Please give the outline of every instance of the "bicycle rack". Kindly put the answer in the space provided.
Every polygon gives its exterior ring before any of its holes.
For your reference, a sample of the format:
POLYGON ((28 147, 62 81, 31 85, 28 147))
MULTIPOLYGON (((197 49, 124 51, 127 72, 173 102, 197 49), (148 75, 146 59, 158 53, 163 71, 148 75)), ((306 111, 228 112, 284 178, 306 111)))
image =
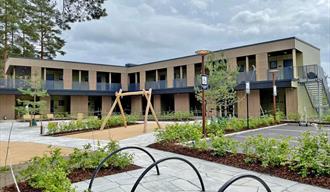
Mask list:
POLYGON ((245 178, 251 178, 256 180, 262 184, 265 188, 268 191, 266 192, 271 192, 271 191, 268 185, 260 178, 254 175, 248 174, 243 174, 241 175, 235 176, 225 183, 218 191, 219 192, 223 192, 232 184, 238 180, 245 178))
POLYGON ((131 192, 135 192, 135 190, 139 184, 140 182, 147 173, 155 166, 156 166, 160 163, 169 160, 179 160, 184 162, 191 166, 197 175, 201 185, 202 191, 206 191, 205 190, 204 184, 202 178, 200 174, 196 168, 192 163, 185 159, 178 157, 167 157, 169 158, 164 158, 159 160, 156 162, 155 162, 148 167, 146 169, 140 176, 135 183, 132 189, 131 188, 131 192))
MULTIPOLYGON (((144 152, 151 158, 154 163, 156 163, 155 159, 154 158, 149 152, 142 148, 134 146, 128 146, 116 150, 110 153, 107 157, 102 160, 96 169, 93 173, 92 177, 89 184, 88 191, 91 191, 94 180, 100 170, 105 162, 111 157, 121 151, 129 149, 137 149, 144 152)), ((157 175, 160 175, 159 168, 157 164, 156 167, 157 175)))

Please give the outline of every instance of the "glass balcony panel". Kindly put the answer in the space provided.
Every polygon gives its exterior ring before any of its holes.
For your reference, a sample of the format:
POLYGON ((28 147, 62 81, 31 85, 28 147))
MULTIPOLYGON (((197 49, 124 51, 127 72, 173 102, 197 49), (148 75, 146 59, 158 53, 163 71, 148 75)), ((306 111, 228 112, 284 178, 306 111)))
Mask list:
POLYGON ((140 90, 140 84, 138 83, 130 83, 128 86, 128 91, 136 91, 140 90))
POLYGON ((173 86, 174 88, 178 88, 187 87, 187 79, 174 79, 173 82, 173 86))

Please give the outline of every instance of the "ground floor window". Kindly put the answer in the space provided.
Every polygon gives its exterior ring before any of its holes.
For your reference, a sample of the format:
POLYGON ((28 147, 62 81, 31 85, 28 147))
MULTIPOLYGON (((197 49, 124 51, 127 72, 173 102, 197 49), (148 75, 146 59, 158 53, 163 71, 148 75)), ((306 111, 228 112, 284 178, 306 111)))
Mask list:
MULTIPOLYGON (((261 111, 261 115, 268 115, 266 114, 272 115, 273 113, 273 90, 271 89, 263 89, 261 90, 260 91, 260 99, 261 111)), ((280 111, 284 113, 285 115, 286 111, 285 93, 285 89, 278 89, 277 92, 276 103, 277 111, 280 111)))

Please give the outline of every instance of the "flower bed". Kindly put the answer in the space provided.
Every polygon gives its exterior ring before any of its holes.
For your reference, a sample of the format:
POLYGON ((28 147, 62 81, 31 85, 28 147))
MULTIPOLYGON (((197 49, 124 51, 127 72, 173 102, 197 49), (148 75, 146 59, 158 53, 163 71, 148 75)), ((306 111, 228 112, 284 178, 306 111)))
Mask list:
MULTIPOLYGON (((100 129, 103 119, 99 119, 96 117, 89 117, 89 118, 82 120, 78 120, 67 122, 60 122, 62 123, 54 122, 49 122, 47 127, 48 133, 47 131, 47 135, 51 135, 58 136, 72 134, 83 132, 85 132, 93 130, 100 129)), ((110 117, 106 124, 105 129, 117 127, 124 126, 124 121, 122 117, 117 115, 115 116, 110 117)), ((129 115, 128 117, 127 115, 127 125, 130 125, 135 124, 136 120, 137 120, 136 116, 129 115)))
MULTIPOLYGON (((67 158, 62 157, 59 148, 52 149, 49 156, 45 154, 43 157, 36 157, 32 159, 27 168, 19 173, 20 177, 19 187, 20 185, 22 191, 34 191, 32 192, 41 191, 56 191, 60 192, 64 191, 68 192, 75 191, 70 182, 75 182, 90 179, 93 172, 100 162, 109 154, 113 151, 119 148, 119 145, 115 142, 110 141, 106 146, 102 147, 99 144, 95 150, 93 150, 91 145, 85 145, 83 149, 74 149, 74 152, 67 158)), ((103 176, 136 169, 140 167, 133 165, 133 156, 126 153, 118 153, 112 157, 105 163, 98 176, 103 176)), ((12 186, 7 186, 2 189, 5 192, 16 191, 15 186, 11 185, 12 186)))
POLYGON ((158 142, 149 146, 158 149, 190 156, 232 166, 260 172, 300 182, 324 187, 330 189, 330 146, 327 133, 323 132, 313 136, 310 132, 306 132, 300 137, 296 146, 290 146, 291 138, 273 139, 275 138, 266 138, 260 135, 255 137, 249 137, 244 142, 240 143, 233 139, 225 136, 221 130, 216 132, 216 134, 209 134, 209 140, 201 139, 202 135, 200 126, 195 124, 188 124, 184 125, 169 125, 166 129, 157 131, 156 136, 158 142))
MULTIPOLYGON (((164 112, 166 113, 157 114, 157 117, 159 121, 187 121, 194 120, 194 114, 190 112, 164 112)), ((144 115, 139 115, 138 118, 140 121, 144 120, 144 115)), ((154 120, 154 119, 153 115, 148 115, 148 120, 154 120)))

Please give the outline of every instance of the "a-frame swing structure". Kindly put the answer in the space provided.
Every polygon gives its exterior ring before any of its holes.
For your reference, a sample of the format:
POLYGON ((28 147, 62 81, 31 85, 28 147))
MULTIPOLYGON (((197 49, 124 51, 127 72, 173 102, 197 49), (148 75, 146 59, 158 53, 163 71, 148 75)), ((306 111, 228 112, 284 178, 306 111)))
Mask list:
POLYGON ((143 89, 142 91, 131 92, 127 92, 123 93, 121 88, 119 91, 115 93, 116 98, 111 107, 109 112, 104 120, 103 121, 100 130, 103 130, 107 122, 111 116, 117 104, 118 104, 120 111, 122 117, 124 121, 124 126, 127 127, 127 121, 121 102, 121 97, 128 96, 132 96, 141 95, 141 96, 146 98, 147 100, 147 104, 145 112, 144 123, 144 134, 147 130, 147 126, 148 116, 149 110, 150 110, 157 124, 158 128, 161 128, 160 123, 159 125, 158 119, 155 112, 151 102, 152 89, 150 89, 147 91, 143 89))

